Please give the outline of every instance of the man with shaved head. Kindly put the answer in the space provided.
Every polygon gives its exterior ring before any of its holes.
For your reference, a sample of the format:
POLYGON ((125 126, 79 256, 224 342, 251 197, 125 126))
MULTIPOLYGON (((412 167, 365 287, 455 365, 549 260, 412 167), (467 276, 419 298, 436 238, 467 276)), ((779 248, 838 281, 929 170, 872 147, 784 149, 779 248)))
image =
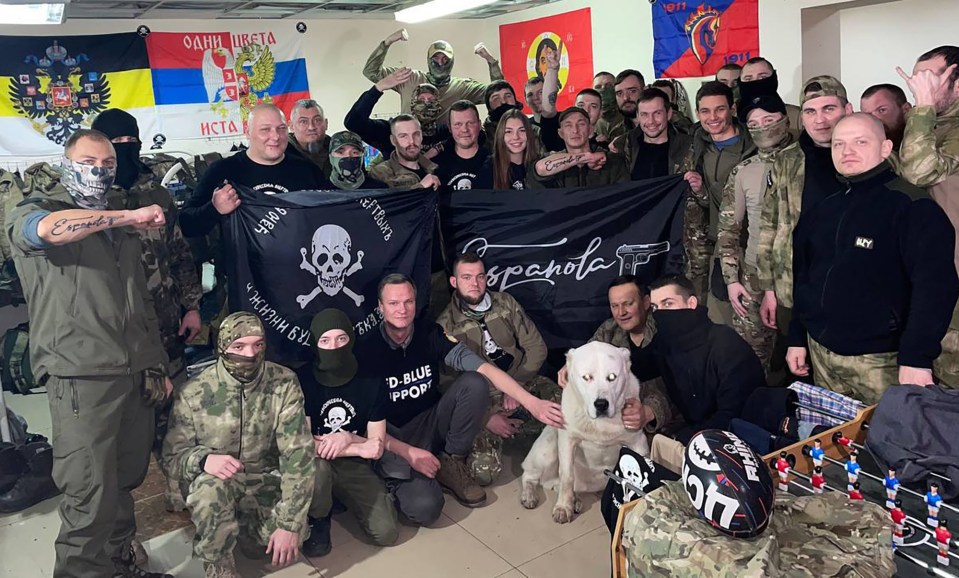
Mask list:
POLYGON ((797 376, 808 375, 811 360, 816 384, 851 396, 868 404, 876 403, 890 384, 932 385, 932 369, 959 294, 959 281, 953 261, 955 232, 945 212, 923 191, 897 176, 888 160, 894 148, 881 122, 870 114, 858 113, 846 116, 835 125, 832 135, 832 158, 843 188, 803 212, 794 232, 794 314, 789 328, 787 360, 790 370, 797 376))
POLYGON ((190 198, 180 212, 180 225, 186 237, 196 237, 206 235, 216 226, 222 216, 232 213, 241 203, 233 184, 239 184, 270 195, 301 190, 334 189, 318 165, 304 159, 287 155, 289 129, 283 111, 273 104, 258 104, 251 110, 245 133, 249 143, 249 148, 212 164, 204 174, 190 198))

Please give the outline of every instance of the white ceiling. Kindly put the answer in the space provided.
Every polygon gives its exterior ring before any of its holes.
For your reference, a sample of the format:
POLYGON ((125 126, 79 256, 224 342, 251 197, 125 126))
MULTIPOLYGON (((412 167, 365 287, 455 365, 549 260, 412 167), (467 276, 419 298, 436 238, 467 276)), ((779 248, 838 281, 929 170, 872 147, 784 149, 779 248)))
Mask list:
MULTIPOLYGON (((352 18, 392 19, 394 11, 425 2, 426 0, 279 0, 254 1, 246 0, 139 0, 127 1, 105 0, 68 0, 67 20, 80 19, 271 19, 294 18, 301 19, 352 18)), ((499 0, 493 4, 458 14, 455 18, 487 18, 552 2, 557 0, 499 0)))

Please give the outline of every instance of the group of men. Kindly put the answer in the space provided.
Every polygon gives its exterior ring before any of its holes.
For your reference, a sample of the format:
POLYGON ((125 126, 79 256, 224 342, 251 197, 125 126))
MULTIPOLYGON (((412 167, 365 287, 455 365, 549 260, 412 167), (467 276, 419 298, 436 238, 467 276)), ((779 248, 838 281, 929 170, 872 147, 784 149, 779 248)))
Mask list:
MULTIPOLYGON (((442 40, 429 45, 428 72, 384 67, 389 47, 409 36, 400 30, 379 44, 363 70, 373 85, 346 114, 346 130, 327 136, 328 119, 317 101, 298 101, 289 118, 269 103, 253 108, 246 127, 249 148, 210 166, 180 210, 140 158, 140 134, 132 115, 107 110, 66 142, 62 167, 39 165, 23 174, 24 198, 7 208, 3 227, 29 306, 33 372, 47 389, 53 424, 54 478, 63 495, 55 577, 166 576, 142 570, 134 550, 133 490, 144 480, 152 447, 167 478, 170 506, 189 508, 197 531, 193 550, 211 577, 235 576, 234 547, 249 556, 270 555, 277 566, 330 552, 330 512, 343 503, 376 545, 395 543, 399 518, 425 525, 438 519, 445 491, 470 508, 486 503, 485 487, 499 476, 504 441, 564 422, 557 400, 568 376, 542 376, 548 349, 534 324, 511 295, 488 290, 485 265, 476 254, 457 255, 443 277, 449 302, 435 307, 436 320, 417 317, 416 285, 404 274, 385 275, 378 288, 381 329, 358 341, 344 313, 325 309, 311 325, 313 363, 290 369, 265 359, 265 328, 255 315, 237 312, 223 319, 216 334, 217 362, 187 383, 183 369, 184 345, 200 332, 200 283, 186 239, 206 236, 241 204, 234 183, 271 195, 300 190, 402 188, 470 189, 491 187, 490 153, 500 120, 523 108, 492 55, 481 45, 475 52, 490 64, 490 84, 452 76, 453 48, 442 40), (369 119, 374 105, 387 89, 401 93, 403 113, 387 122, 369 119), (367 172, 364 142, 379 148, 384 158, 367 172), (485 104, 490 115, 483 121, 476 104, 485 104)), ((696 124, 680 84, 661 80, 648 87, 640 71, 601 72, 566 111, 555 110, 559 62, 546 53, 543 72, 522 87, 535 129, 528 138, 547 152, 523 171, 515 188, 597 186, 680 174, 689 185, 684 235, 688 277, 667 277, 645 288, 631 275, 614 279, 607 290, 612 317, 591 338, 629 349, 642 392, 623 411, 624 424, 652 435, 654 460, 675 464, 676 447, 704 427, 727 428, 751 393, 764 385, 779 355, 792 373, 872 403, 893 383, 959 385, 959 252, 955 232, 959 215, 959 47, 943 46, 920 56, 911 76, 900 70, 915 102, 890 83, 868 88, 856 114, 840 81, 823 75, 804 82, 798 108, 782 102, 774 67, 762 57, 724 68, 695 94, 696 124)))

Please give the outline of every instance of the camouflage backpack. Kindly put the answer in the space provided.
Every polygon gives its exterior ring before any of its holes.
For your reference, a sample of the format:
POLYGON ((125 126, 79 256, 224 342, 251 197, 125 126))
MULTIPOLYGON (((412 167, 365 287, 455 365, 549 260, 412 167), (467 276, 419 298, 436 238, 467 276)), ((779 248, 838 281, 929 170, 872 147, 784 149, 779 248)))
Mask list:
POLYGON ((160 153, 141 157, 141 161, 148 167, 159 183, 173 166, 180 166, 181 170, 176 175, 166 186, 175 204, 180 207, 192 194, 197 182, 193 167, 185 159, 164 153, 160 153))
POLYGON ((3 389, 17 393, 26 394, 37 385, 31 368, 29 350, 29 328, 28 323, 22 323, 17 326, 6 331, 2 340, 2 349, 0 349, 0 379, 2 379, 3 389))

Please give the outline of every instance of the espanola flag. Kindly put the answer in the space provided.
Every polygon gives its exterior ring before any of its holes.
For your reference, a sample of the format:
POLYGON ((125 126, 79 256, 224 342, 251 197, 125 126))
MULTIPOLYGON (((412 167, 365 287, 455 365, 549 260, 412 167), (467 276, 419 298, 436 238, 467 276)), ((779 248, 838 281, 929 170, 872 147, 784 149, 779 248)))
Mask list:
POLYGON ((704 2, 655 2, 652 7, 654 42, 654 70, 657 78, 680 78, 712 76, 724 65, 730 63, 740 64, 753 57, 759 56, 758 13, 758 0, 708 0, 704 2))
POLYGON ((275 26, 271 25, 252 32, 151 32, 146 39, 160 124, 158 134, 148 136, 158 140, 207 138, 242 134, 251 109, 260 102, 270 102, 282 109, 289 118, 292 107, 298 99, 310 98, 305 61, 302 48, 303 34, 296 33, 293 26, 275 26))
POLYGON ((449 199, 442 202, 440 214, 444 240, 458 253, 474 251, 485 260, 489 289, 508 292, 521 304, 537 326, 550 349, 582 345, 610 315, 607 294, 607 285, 616 275, 634 274, 645 284, 665 274, 680 274, 683 270, 682 225, 686 184, 680 175, 651 180, 625 183, 600 188, 547 189, 522 191, 453 191, 449 199))
POLYGON ((418 312, 426 307, 430 293, 430 261, 436 210, 436 193, 422 190, 402 191, 302 191, 270 196, 237 186, 242 202, 226 222, 224 240, 227 250, 228 301, 231 311, 249 311, 261 317, 267 332, 268 359, 282 364, 311 360, 310 322, 316 313, 330 307, 341 309, 353 320, 357 337, 375 329, 383 318, 377 309, 377 284, 386 274, 398 272, 411 276, 417 284, 418 312))
MULTIPOLYGON (((562 110, 574 104, 576 92, 592 86, 593 68, 593 57, 591 33, 591 12, 588 8, 548 17, 500 26, 500 41, 501 63, 505 78, 519 95, 523 95, 526 81, 538 75, 545 76, 546 68, 546 54, 559 52, 560 56, 559 82, 560 88, 557 103, 557 110, 562 110)), ((533 113, 527 104, 523 112, 533 113)))

